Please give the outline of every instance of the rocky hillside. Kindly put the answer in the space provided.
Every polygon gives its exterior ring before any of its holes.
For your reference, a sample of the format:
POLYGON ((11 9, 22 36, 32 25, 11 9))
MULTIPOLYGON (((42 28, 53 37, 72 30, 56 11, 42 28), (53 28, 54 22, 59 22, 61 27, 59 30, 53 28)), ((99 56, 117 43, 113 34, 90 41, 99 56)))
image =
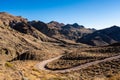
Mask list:
POLYGON ((34 37, 43 41, 47 41, 51 39, 49 38, 39 31, 33 27, 34 26, 29 25, 27 19, 23 18, 19 16, 14 16, 4 12, 1 12, 0 15, 0 25, 4 27, 6 26, 7 27, 13 28, 13 29, 18 31, 22 33, 32 35, 34 37))
POLYGON ((79 38, 81 38, 81 37, 86 35, 87 34, 91 33, 95 31, 95 29, 88 29, 81 25, 79 25, 76 23, 72 24, 68 24, 66 25, 62 23, 59 23, 55 21, 51 21, 51 22, 46 24, 42 22, 38 21, 33 21, 28 23, 30 23, 30 24, 43 33, 50 37, 60 39, 76 40, 79 38))
POLYGON ((23 22, 27 22, 27 19, 23 18, 20 16, 14 16, 5 12, 0 12, 0 25, 3 26, 12 26, 16 24, 14 23, 23 22))
POLYGON ((2 60, 6 60, 8 61, 14 59, 19 59, 17 58, 24 59, 33 59, 33 57, 30 57, 31 55, 34 56, 35 61, 36 59, 41 60, 47 58, 52 57, 56 55, 60 55, 59 54, 64 52, 63 48, 59 46, 56 45, 59 43, 56 43, 57 41, 48 37, 32 26, 33 25, 28 24, 28 23, 27 19, 21 18, 23 17, 14 16, 4 12, 1 12, 0 15, 0 61, 2 60), (20 57, 23 55, 24 55, 24 57, 20 57), (50 54, 49 56, 47 55, 50 54))
POLYGON ((108 45, 113 43, 120 42, 120 27, 116 26, 112 26, 112 27, 100 30, 98 30, 92 33, 85 36, 83 36, 83 37, 78 39, 77 42, 83 43, 95 46, 101 46, 108 45))
MULTIPOLYGON (((41 60, 46 59, 59 55, 64 52, 69 51, 75 48, 76 47, 85 46, 87 45, 78 44, 67 41, 67 40, 65 41, 57 39, 54 39, 44 34, 49 34, 53 35, 51 33, 47 33, 52 29, 47 26, 49 25, 39 21, 34 21, 30 22, 26 19, 18 16, 14 16, 4 12, 1 12, 0 15, 0 60, 7 60, 7 61, 19 59, 22 60, 27 59, 41 60), (45 32, 47 31, 48 29, 48 32, 45 32)), ((55 24, 58 26, 60 26, 64 24, 59 25, 55 24)), ((52 25, 54 25, 53 23, 52 25)))

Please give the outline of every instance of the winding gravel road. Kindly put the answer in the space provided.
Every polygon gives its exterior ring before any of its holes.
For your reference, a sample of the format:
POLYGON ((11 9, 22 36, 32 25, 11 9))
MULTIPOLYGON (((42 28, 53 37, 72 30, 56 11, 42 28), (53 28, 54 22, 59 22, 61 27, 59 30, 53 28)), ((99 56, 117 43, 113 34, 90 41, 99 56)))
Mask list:
POLYGON ((36 68, 38 68, 38 69, 47 71, 52 72, 58 72, 63 73, 72 71, 82 69, 90 66, 95 65, 99 63, 109 61, 120 58, 120 55, 115 56, 103 59, 104 60, 99 60, 87 63, 74 67, 68 69, 58 70, 50 70, 46 68, 45 67, 46 64, 50 62, 60 58, 62 55, 58 56, 58 57, 47 60, 41 62, 37 64, 36 63, 36 68))

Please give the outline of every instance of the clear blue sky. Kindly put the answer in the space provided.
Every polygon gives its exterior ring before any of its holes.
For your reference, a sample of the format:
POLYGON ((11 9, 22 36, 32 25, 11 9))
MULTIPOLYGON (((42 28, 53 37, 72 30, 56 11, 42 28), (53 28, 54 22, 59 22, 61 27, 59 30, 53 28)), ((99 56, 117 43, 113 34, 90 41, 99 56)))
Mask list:
POLYGON ((52 20, 65 23, 65 24, 70 23, 80 23, 78 24, 83 25, 89 28, 94 28, 99 29, 112 26, 112 25, 116 25, 120 26, 120 0, 0 0, 0 10, 1 12, 4 11, 14 15, 20 16, 19 15, 29 19, 30 20, 40 20, 47 23, 48 22, 52 21, 52 20))

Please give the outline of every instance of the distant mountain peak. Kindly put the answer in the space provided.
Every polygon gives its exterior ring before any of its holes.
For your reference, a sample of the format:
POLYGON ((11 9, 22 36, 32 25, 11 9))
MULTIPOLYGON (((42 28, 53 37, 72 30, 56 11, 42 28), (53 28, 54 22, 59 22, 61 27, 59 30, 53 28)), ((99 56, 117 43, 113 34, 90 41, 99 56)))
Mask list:
POLYGON ((55 21, 51 21, 48 23, 60 23, 56 21, 55 21))
POLYGON ((109 28, 120 28, 119 26, 115 25, 112 26, 112 27, 109 28))
POLYGON ((47 24, 57 24, 55 25, 59 24, 63 24, 64 26, 64 23, 60 23, 56 21, 52 21, 47 24))
POLYGON ((92 33, 93 34, 89 34, 85 36, 84 36, 81 38, 77 40, 79 42, 91 45, 98 46, 102 46, 110 44, 117 42, 120 42, 120 27, 115 25, 114 26, 100 30, 98 30, 92 33))
POLYGON ((120 27, 115 25, 113 26, 111 26, 111 27, 100 30, 101 31, 105 31, 103 32, 109 33, 116 32, 120 30, 120 27))
POLYGON ((74 23, 72 26, 76 28, 84 28, 84 26, 82 25, 77 24, 79 23, 74 23))
POLYGON ((79 26, 79 24, 78 23, 74 23, 73 26, 79 26))
POLYGON ((65 25, 62 23, 60 23, 56 21, 52 21, 48 23, 48 26, 51 27, 56 27, 61 28, 59 27, 63 26, 65 25))
POLYGON ((75 23, 73 24, 68 24, 64 26, 63 27, 63 28, 68 29, 74 28, 79 29, 80 29, 85 27, 82 25, 77 24, 79 23, 75 23))

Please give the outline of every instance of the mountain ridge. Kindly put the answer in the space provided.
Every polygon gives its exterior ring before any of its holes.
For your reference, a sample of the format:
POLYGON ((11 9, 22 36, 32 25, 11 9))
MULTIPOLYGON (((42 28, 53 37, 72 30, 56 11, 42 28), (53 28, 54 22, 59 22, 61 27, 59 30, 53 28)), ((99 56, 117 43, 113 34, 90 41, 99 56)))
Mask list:
POLYGON ((120 27, 119 27, 115 25, 111 27, 99 30, 92 29, 88 28, 85 28, 85 26, 77 24, 78 23, 68 24, 60 23, 56 21, 52 21, 48 23, 45 23, 41 21, 29 21, 25 18, 23 18, 20 16, 14 16, 8 13, 4 12, 0 12, 0 24, 1 28, 2 26, 6 27, 10 26, 9 27, 22 33, 31 35, 36 38, 42 41, 55 41, 55 42, 59 40, 61 41, 62 40, 69 40, 79 43, 81 43, 94 46, 102 46, 107 45, 118 42, 120 41, 119 31, 120 33, 120 27))
POLYGON ((120 34, 119 36, 120 32, 120 27, 118 26, 114 26, 100 30, 98 30, 81 38, 76 41, 78 42, 85 43, 86 45, 86 43, 90 45, 97 46, 102 46, 112 44, 118 42, 120 42, 120 34), (98 44, 95 42, 98 41, 98 44))

